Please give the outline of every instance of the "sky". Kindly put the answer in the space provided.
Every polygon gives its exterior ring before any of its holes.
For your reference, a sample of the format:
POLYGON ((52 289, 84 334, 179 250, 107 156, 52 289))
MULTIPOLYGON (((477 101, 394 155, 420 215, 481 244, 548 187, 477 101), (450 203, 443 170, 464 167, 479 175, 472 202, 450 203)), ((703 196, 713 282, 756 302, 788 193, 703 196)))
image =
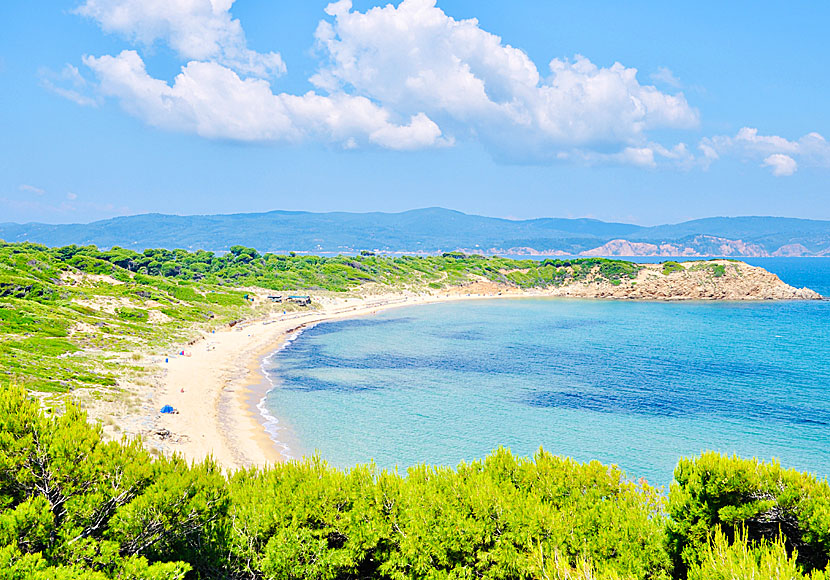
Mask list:
POLYGON ((510 218, 585 217, 649 225, 713 216, 770 215, 830 220, 830 77, 827 73, 829 4, 821 2, 660 2, 403 0, 389 4, 369 1, 199 0, 8 0, 0 3, 4 32, 0 37, 0 222, 75 223, 148 212, 191 214, 258 212, 277 209, 319 211, 394 211, 439 206, 476 214, 510 218))

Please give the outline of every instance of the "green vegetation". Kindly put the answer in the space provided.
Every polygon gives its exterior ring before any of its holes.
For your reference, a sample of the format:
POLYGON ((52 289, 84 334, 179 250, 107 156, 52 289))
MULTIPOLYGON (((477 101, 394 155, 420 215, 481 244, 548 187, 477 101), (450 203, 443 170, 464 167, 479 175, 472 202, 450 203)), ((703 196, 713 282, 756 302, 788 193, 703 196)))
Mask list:
POLYGON ((70 247, 53 249, 31 244, 0 244, 0 378, 13 379, 27 388, 44 392, 65 392, 84 387, 114 386, 120 369, 118 357, 139 350, 159 352, 172 343, 189 340, 195 328, 217 326, 249 315, 257 309, 242 299, 244 293, 219 282, 213 283, 138 274, 127 269, 134 254, 120 251, 100 252, 93 248, 70 247))
POLYGON ((830 489, 826 483, 792 470, 783 469, 777 462, 768 463, 725 457, 715 453, 707 453, 695 460, 681 459, 675 471, 676 484, 671 489, 668 511, 672 519, 669 529, 670 552, 677 568, 684 571, 688 566, 699 566, 707 544, 713 540, 712 532, 717 529, 731 539, 742 533, 753 540, 774 536, 780 530, 786 539, 785 545, 789 553, 796 550, 798 562, 809 570, 826 568, 830 554, 830 489))
POLYGON ((69 270, 113 277, 122 282, 151 286, 184 301, 204 301, 208 298, 200 290, 204 286, 239 287, 252 286, 277 290, 323 290, 342 292, 355 289, 368 282, 397 287, 412 285, 420 287, 433 283, 448 285, 473 281, 477 277, 527 287, 557 285, 594 276, 600 279, 617 280, 635 277, 642 266, 630 262, 597 258, 565 260, 514 260, 451 252, 438 256, 414 257, 387 257, 365 252, 358 256, 319 257, 315 256, 260 254, 252 248, 234 245, 226 255, 219 256, 211 252, 155 249, 140 253, 119 248, 104 251, 91 247, 70 246, 54 249, 28 244, 7 244, 0 247, 0 264, 9 266, 14 272, 15 281, 5 276, 0 279, 0 297, 7 295, 31 298, 54 295, 55 289, 51 284, 61 272, 69 270), (36 273, 37 281, 29 280, 36 273))
MULTIPOLYGON (((441 256, 389 258, 366 252, 356 257, 278 256, 235 245, 227 255, 179 250, 133 251, 72 246, 53 249, 35 244, 0 244, 0 579, 331 578, 550 578, 582 580, 825 579, 830 552, 830 488, 825 481, 778 466, 708 453, 699 458, 680 460, 668 498, 644 482, 630 482, 618 468, 555 457, 541 450, 530 460, 500 449, 485 459, 451 469, 417 465, 402 475, 367 465, 345 471, 330 468, 319 458, 225 475, 211 460, 190 465, 178 457, 153 457, 138 441, 107 442, 72 401, 45 414, 25 390, 64 392, 80 388, 113 388, 122 372, 142 372, 140 350, 159 351, 188 339, 196 329, 216 327, 265 311, 273 306, 250 298, 250 289, 350 291, 369 283, 397 289, 440 289, 484 279, 525 288, 561 285, 576 281, 605 281, 615 285, 635 278, 642 266, 618 260, 508 260, 452 252, 441 256)), ((691 266, 710 270, 714 278, 726 274, 722 263, 691 266)))
MULTIPOLYGON (((707 263, 699 263, 690 267, 690 270, 696 271, 701 270, 707 271, 712 276, 717 278, 722 277, 726 274, 726 265, 719 263, 712 263, 710 261, 707 263)), ((737 264, 729 264, 734 270, 739 272, 737 264)), ((725 260, 732 262, 739 262, 736 260, 725 260)))
POLYGON ((628 262, 595 258, 572 260, 507 260, 453 252, 431 257, 382 257, 366 251, 359 256, 324 257, 264 254, 242 246, 234 246, 223 257, 206 251, 148 250, 140 253, 115 247, 105 252, 92 246, 51 248, 28 243, 0 244, 0 367, 7 378, 12 377, 29 389, 48 392, 65 392, 84 387, 116 384, 118 373, 117 354, 143 350, 161 353, 168 344, 187 341, 198 328, 214 327, 267 310, 268 305, 249 302, 245 288, 256 287, 279 291, 351 291, 369 282, 393 289, 438 289, 484 279, 528 288, 563 284, 596 278, 618 284, 621 279, 635 278, 641 266, 628 262), (36 342, 62 337, 63 342, 36 342))
POLYGON ((685 271, 685 267, 681 264, 675 261, 667 261, 662 263, 663 267, 662 271, 663 275, 669 275, 675 272, 681 272, 685 271))
POLYGON ((224 475, 210 460, 190 465, 178 458, 152 458, 138 442, 103 442, 100 429, 89 424, 80 409, 70 404, 61 416, 46 416, 20 386, 0 387, 0 579, 67 579, 282 578, 301 579, 406 578, 549 578, 590 580, 727 579, 826 579, 830 490, 826 482, 778 466, 710 454, 680 462, 668 501, 644 482, 630 483, 616 467, 557 458, 541 450, 531 459, 521 459, 504 450, 456 469, 416 466, 404 476, 367 465, 344 471, 330 468, 318 458, 224 475))
POLYGON ((765 539, 752 543, 745 532, 740 532, 737 541, 730 542, 724 533, 717 530, 712 540, 699 555, 699 562, 694 564, 688 572, 688 580, 735 580, 739 579, 776 580, 825 580, 828 576, 826 571, 817 569, 807 572, 797 563, 798 554, 787 550, 784 538, 780 536, 772 541, 765 539))

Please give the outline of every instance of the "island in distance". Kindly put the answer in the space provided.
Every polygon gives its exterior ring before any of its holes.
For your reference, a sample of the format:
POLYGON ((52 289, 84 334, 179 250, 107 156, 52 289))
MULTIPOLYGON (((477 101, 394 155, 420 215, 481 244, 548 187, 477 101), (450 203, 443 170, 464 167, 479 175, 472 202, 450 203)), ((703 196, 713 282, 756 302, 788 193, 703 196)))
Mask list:
POLYGON ((830 221, 772 217, 713 217, 675 224, 648 227, 588 219, 545 218, 517 220, 479 216, 441 208, 427 208, 395 213, 371 213, 275 211, 260 213, 185 216, 158 214, 126 216, 84 224, 0 223, 0 238, 8 242, 28 241, 53 246, 73 244, 107 247, 119 246, 140 251, 147 248, 170 248, 200 249, 223 252, 236 244, 273 252, 352 253, 365 249, 393 253, 436 253, 459 250, 471 253, 510 255, 741 257, 789 257, 830 256, 830 221))

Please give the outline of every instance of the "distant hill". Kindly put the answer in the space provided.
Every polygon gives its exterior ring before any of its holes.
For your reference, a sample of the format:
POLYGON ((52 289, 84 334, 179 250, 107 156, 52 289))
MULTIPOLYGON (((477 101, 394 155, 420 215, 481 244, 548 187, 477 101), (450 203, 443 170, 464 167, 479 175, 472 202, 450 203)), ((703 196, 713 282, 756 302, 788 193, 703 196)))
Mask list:
POLYGON ((440 208, 427 208, 397 213, 320 213, 285 211, 243 214, 182 216, 154 214, 121 217, 84 224, 0 224, 0 238, 10 242, 30 241, 50 246, 71 245, 119 246, 139 250, 147 248, 176 248, 225 251, 236 244, 274 252, 351 252, 366 250, 389 252, 430 253, 458 250, 471 252, 509 254, 668 256, 830 256, 830 221, 767 217, 706 218, 677 224, 649 227, 587 219, 542 218, 526 220, 511 220, 473 215, 440 208))

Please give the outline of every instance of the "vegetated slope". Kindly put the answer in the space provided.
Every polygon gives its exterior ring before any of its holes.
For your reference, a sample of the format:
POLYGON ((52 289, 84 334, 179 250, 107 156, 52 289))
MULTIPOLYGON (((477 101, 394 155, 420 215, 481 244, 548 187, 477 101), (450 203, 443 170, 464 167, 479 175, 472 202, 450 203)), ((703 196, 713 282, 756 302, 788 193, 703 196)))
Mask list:
POLYGON ((31 244, 4 244, 0 246, 0 363, 5 376, 18 376, 27 387, 47 391, 64 391, 85 386, 116 384, 115 374, 131 367, 123 364, 123 354, 142 348, 156 350, 187 337, 198 326, 213 326, 264 311, 271 306, 249 289, 290 290, 346 292, 370 283, 387 291, 478 292, 477 285, 489 284, 487 291, 521 292, 532 288, 549 295, 616 298, 665 299, 818 299, 812 291, 793 289, 765 270, 734 262, 719 261, 666 265, 645 265, 603 258, 520 260, 449 253, 423 257, 346 256, 328 257, 264 254, 239 245, 221 257, 210 252, 150 250, 141 253, 119 248, 102 251, 94 247, 69 246, 55 249, 31 244))
POLYGON ((609 242, 618 242, 603 251, 613 253, 621 241, 647 246, 621 246, 637 255, 756 256, 771 255, 830 255, 830 222, 787 218, 761 217, 710 218, 671 225, 649 227, 587 219, 544 218, 525 220, 511 220, 472 215, 440 208, 427 208, 397 213, 321 213, 278 211, 246 214, 187 216, 152 214, 122 217, 85 224, 50 225, 44 224, 0 224, 0 238, 10 242, 27 241, 56 246, 78 243, 106 247, 119 246, 139 250, 156 247, 227 251, 233 244, 273 251, 326 252, 353 252, 364 249, 397 252, 437 253, 461 249, 489 253, 531 253, 576 255, 587 251, 599 256, 609 242), (668 245, 667 253, 661 250, 660 245, 668 245))
POLYGON ((482 578, 621 580, 752 578, 758 580, 826 580, 829 550, 830 488, 826 482, 782 467, 710 453, 680 462, 667 500, 645 482, 629 482, 618 468, 594 462, 582 464, 539 450, 532 459, 517 458, 502 448, 482 460, 452 468, 421 466, 408 468, 406 476, 361 465, 347 471, 332 469, 317 457, 224 475, 211 460, 189 465, 178 457, 153 458, 136 442, 106 442, 78 408, 70 405, 63 414, 43 413, 19 386, 0 386, 0 577, 36 579, 134 579, 227 578, 231 579, 482 578))
POLYGON ((0 373, 8 377, 19 377, 26 387, 44 391, 62 391, 98 385, 114 385, 117 373, 126 371, 122 355, 143 347, 160 352, 166 345, 186 339, 197 326, 215 326, 265 310, 270 304, 246 300, 247 287, 277 290, 322 290, 342 292, 370 283, 392 290, 410 287, 432 290, 483 279, 497 280, 521 287, 561 284, 567 279, 585 279, 595 268, 599 276, 613 280, 637 274, 638 264, 592 258, 561 268, 536 262, 463 257, 459 254, 421 258, 281 256, 270 254, 261 255, 255 250, 238 246, 222 257, 206 252, 151 250, 140 253, 117 248, 102 252, 93 247, 70 246, 56 249, 30 244, 1 244, 0 257, 0 373))
POLYGON ((163 278, 131 273, 117 265, 93 256, 94 252, 60 249, 54 250, 28 244, 0 245, 0 374, 7 378, 14 377, 23 385, 34 390, 62 392, 84 387, 115 386, 118 373, 144 373, 144 368, 124 363, 122 354, 145 348, 159 351, 172 343, 185 341, 200 324, 218 325, 251 314, 254 309, 243 297, 245 293, 223 284, 199 284, 170 282, 163 278))

